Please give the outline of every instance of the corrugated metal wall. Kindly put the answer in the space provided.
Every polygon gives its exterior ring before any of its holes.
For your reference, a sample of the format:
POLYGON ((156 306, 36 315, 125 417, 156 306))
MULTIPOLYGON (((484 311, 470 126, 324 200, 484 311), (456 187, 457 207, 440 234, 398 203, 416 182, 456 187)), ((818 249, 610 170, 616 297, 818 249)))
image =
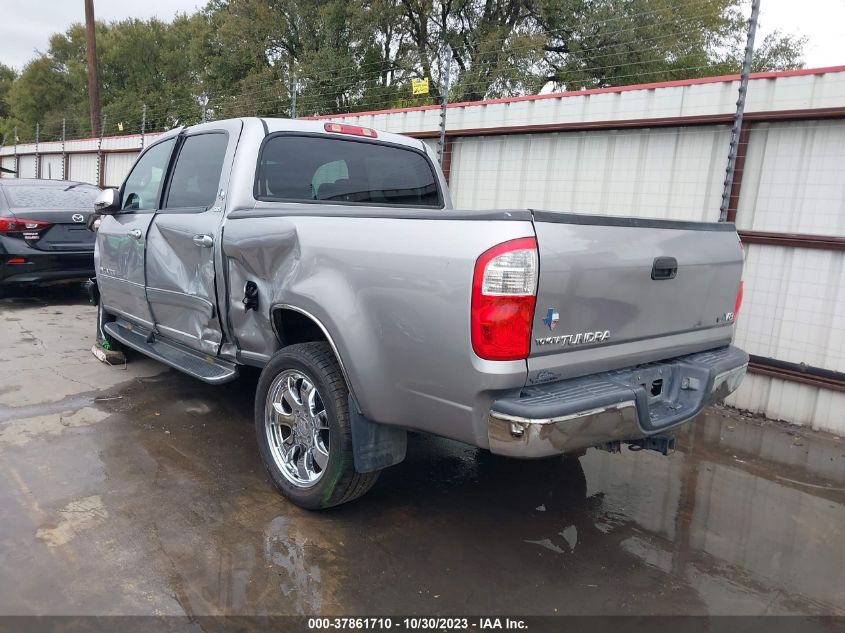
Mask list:
MULTIPOLYGON (((445 167, 456 208, 523 207, 602 214, 717 221, 728 146, 730 117, 736 100, 737 81, 717 78, 471 104, 451 104, 448 110, 448 135, 445 167)), ((735 209, 737 226, 741 231, 842 237, 845 227, 845 68, 755 75, 749 87, 747 140, 741 143, 744 156, 739 197, 735 209)), ((845 373, 845 250, 753 242, 746 244, 745 299, 736 330, 736 342, 755 356, 845 373)), ((763 414, 840 433, 845 432, 845 391, 752 373, 728 403, 763 414)), ((435 151, 440 109, 431 107, 386 112, 340 115, 333 119, 419 136, 435 151)), ((142 142, 138 135, 103 139, 103 181, 110 186, 118 186, 128 171, 142 142)), ((68 141, 69 179, 97 182, 97 139, 68 141)), ((21 176, 34 176, 34 146, 19 145, 21 176)), ((5 166, 14 164, 9 147, 1 149, 5 166)), ((60 152, 61 148, 42 143, 41 152, 60 152)))
POLYGON ((838 371, 845 372, 845 252, 751 244, 746 248, 746 296, 736 327, 737 341, 751 354, 838 371))
POLYGON ((20 156, 18 162, 18 175, 22 178, 32 178, 36 177, 36 159, 34 155, 27 155, 25 156, 20 156))
POLYGON ((845 120, 822 120, 779 123, 759 123, 752 126, 745 165, 736 225, 740 229, 841 236, 845 234, 845 120))
POLYGON ((450 184, 455 205, 462 208, 524 207, 586 213, 715 221, 718 216, 729 128, 724 125, 705 128, 662 128, 658 130, 620 130, 461 138, 453 142, 450 184))
MULTIPOLYGON (((15 167, 15 158, 12 154, 12 156, 4 156, 0 157, 0 164, 3 168, 8 169, 14 171, 15 167)), ((14 177, 9 174, 4 173, 0 172, 0 177, 14 177)))
POLYGON ((844 414, 845 410, 845 393, 773 377, 749 373, 738 391, 725 400, 730 405, 762 414, 770 418, 809 426, 841 435, 845 430, 844 414))
POLYGON ((105 155, 104 185, 107 187, 119 187, 129 172, 136 158, 136 154, 126 153, 110 153, 105 155))
POLYGON ((45 179, 52 179, 59 180, 63 179, 63 172, 62 165, 63 161, 61 155, 47 155, 41 157, 40 176, 45 179))
POLYGON ((83 154, 71 154, 69 157, 68 179, 93 184, 97 184, 97 157, 96 153, 87 153, 83 154))

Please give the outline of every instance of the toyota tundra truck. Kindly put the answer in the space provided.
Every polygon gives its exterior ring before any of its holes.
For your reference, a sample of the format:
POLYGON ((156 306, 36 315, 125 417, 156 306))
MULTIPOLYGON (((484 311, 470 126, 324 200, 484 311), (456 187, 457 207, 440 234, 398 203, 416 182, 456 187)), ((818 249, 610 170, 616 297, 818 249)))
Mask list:
POLYGON ((431 433, 512 458, 545 458, 597 447, 671 448, 671 431, 739 387, 749 356, 730 343, 742 296, 742 249, 734 225, 521 209, 456 210, 433 152, 420 140, 351 125, 315 120, 245 118, 204 123, 167 132, 142 152, 121 188, 103 191, 94 206, 100 216, 95 255, 98 328, 104 346, 132 348, 212 385, 236 379, 242 366, 261 368, 253 409, 259 453, 274 484, 285 497, 304 508, 326 508, 355 499, 372 487, 379 471, 404 459, 408 431, 431 433))

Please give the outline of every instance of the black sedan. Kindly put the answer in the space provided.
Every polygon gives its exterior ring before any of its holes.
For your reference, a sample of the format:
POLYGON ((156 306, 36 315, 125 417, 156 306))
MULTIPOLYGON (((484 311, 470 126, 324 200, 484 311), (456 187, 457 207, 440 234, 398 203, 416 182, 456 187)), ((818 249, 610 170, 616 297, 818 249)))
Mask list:
POLYGON ((0 294, 10 286, 29 284, 41 285, 81 281, 94 276, 94 248, 95 234, 86 228, 86 221, 93 212, 93 202, 99 191, 96 186, 72 181, 2 178, 0 182, 0 294))

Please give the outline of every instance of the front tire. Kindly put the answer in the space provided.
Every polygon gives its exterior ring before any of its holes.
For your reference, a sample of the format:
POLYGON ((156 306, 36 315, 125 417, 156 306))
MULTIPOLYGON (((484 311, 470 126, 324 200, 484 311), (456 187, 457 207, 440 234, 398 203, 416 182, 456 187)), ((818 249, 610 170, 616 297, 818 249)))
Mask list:
POLYGON ((348 412, 348 389, 337 361, 329 345, 323 341, 288 346, 276 353, 262 372, 257 387, 255 403, 255 425, 258 444, 262 460, 276 488, 293 503, 308 509, 323 509, 351 501, 367 492, 377 480, 379 473, 358 473, 354 467, 350 420, 348 412))

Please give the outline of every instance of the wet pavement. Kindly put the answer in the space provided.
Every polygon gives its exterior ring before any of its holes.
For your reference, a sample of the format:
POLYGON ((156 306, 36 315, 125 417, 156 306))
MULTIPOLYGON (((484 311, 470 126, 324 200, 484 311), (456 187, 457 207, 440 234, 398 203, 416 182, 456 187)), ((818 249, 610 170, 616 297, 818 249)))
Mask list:
POLYGON ((73 292, 0 302, 0 614, 556 614, 845 614, 845 440, 713 408, 678 437, 678 452, 668 457, 644 451, 612 455, 590 449, 583 457, 537 462, 506 461, 457 443, 416 435, 410 437, 407 461, 384 472, 376 487, 358 502, 318 514, 295 508, 275 493, 259 461, 252 424, 253 373, 225 386, 208 386, 135 354, 126 367, 106 367, 90 355, 95 311, 73 292))

